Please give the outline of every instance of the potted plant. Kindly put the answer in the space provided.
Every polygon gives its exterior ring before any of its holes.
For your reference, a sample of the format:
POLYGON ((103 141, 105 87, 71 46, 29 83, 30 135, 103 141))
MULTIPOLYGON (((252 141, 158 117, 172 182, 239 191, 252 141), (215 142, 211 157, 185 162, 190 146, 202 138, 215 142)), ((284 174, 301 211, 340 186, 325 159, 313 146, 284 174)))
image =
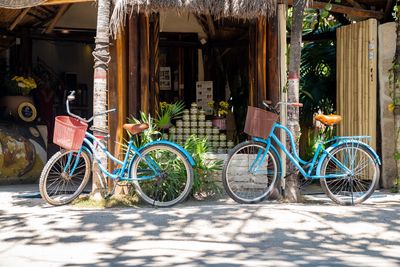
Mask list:
POLYGON ((160 105, 160 109, 157 115, 156 124, 160 129, 169 129, 169 128, 172 124, 171 125, 171 120, 179 118, 182 114, 184 107, 184 103, 181 101, 178 102, 173 103, 161 102, 160 105))
POLYGON ((226 130, 226 115, 228 114, 229 108, 229 103, 225 101, 221 101, 217 103, 213 102, 215 101, 210 101, 208 104, 209 107, 213 108, 213 113, 212 126, 219 128, 221 130, 226 130))

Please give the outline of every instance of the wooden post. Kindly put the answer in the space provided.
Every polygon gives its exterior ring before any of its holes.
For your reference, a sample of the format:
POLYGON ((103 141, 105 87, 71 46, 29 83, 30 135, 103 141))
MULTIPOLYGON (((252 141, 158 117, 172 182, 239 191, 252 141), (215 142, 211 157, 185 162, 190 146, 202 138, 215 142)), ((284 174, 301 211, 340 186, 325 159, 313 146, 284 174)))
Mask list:
POLYGON ((279 102, 280 96, 280 76, 279 55, 279 51, 278 40, 279 36, 278 19, 278 15, 276 14, 272 17, 268 18, 267 23, 266 32, 267 38, 266 36, 267 44, 267 77, 266 86, 267 86, 266 90, 268 99, 275 103, 279 102))
POLYGON ((137 117, 140 110, 140 92, 139 86, 140 82, 139 75, 139 29, 139 19, 137 14, 133 14, 129 19, 128 28, 128 63, 129 67, 128 80, 128 92, 127 96, 128 102, 128 116, 133 115, 131 116, 137 117))
POLYGON ((149 16, 146 14, 140 13, 139 17, 140 25, 140 67, 140 87, 141 111, 148 113, 150 108, 149 105, 150 94, 149 90, 150 64, 150 54, 149 33, 150 29, 149 28, 149 16))

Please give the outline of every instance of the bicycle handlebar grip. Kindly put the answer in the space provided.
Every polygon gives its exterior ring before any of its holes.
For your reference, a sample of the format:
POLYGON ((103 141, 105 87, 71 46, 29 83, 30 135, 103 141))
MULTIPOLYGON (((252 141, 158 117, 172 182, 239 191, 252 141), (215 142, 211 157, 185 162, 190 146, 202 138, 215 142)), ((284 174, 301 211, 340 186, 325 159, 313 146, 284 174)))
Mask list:
POLYGON ((289 105, 293 107, 303 107, 303 103, 290 103, 289 105))
POLYGON ((75 91, 71 91, 67 98, 69 102, 70 101, 74 101, 75 99, 75 91))

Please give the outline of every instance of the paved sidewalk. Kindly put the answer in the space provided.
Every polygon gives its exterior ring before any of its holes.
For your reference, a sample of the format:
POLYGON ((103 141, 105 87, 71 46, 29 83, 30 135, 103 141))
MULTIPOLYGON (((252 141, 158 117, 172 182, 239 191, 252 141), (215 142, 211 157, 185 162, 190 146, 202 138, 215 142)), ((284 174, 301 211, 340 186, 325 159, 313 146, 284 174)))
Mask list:
POLYGON ((365 204, 354 207, 345 207, 333 205, 322 196, 311 196, 317 204, 287 204, 267 202, 255 205, 239 205, 228 199, 199 202, 191 201, 175 207, 166 209, 157 209, 149 207, 113 209, 85 209, 68 206, 54 207, 47 205, 40 199, 25 199, 15 197, 22 194, 37 191, 36 186, 0 186, 0 266, 262 266, 400 266, 400 195, 377 193, 365 204))

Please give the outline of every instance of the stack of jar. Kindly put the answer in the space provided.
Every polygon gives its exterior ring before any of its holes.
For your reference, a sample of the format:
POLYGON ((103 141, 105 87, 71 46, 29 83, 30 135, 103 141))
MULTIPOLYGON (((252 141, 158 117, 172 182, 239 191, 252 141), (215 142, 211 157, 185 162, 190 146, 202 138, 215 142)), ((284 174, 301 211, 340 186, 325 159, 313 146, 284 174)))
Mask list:
POLYGON ((169 129, 170 139, 174 142, 183 145, 188 138, 192 135, 194 135, 200 138, 207 138, 210 148, 211 152, 220 153, 227 153, 227 150, 233 147, 234 145, 233 141, 227 139, 226 134, 221 132, 217 127, 213 127, 211 120, 206 120, 206 116, 204 110, 199 109, 196 103, 192 103, 190 110, 186 109, 183 112, 182 120, 176 120, 176 127, 172 127, 169 129))

